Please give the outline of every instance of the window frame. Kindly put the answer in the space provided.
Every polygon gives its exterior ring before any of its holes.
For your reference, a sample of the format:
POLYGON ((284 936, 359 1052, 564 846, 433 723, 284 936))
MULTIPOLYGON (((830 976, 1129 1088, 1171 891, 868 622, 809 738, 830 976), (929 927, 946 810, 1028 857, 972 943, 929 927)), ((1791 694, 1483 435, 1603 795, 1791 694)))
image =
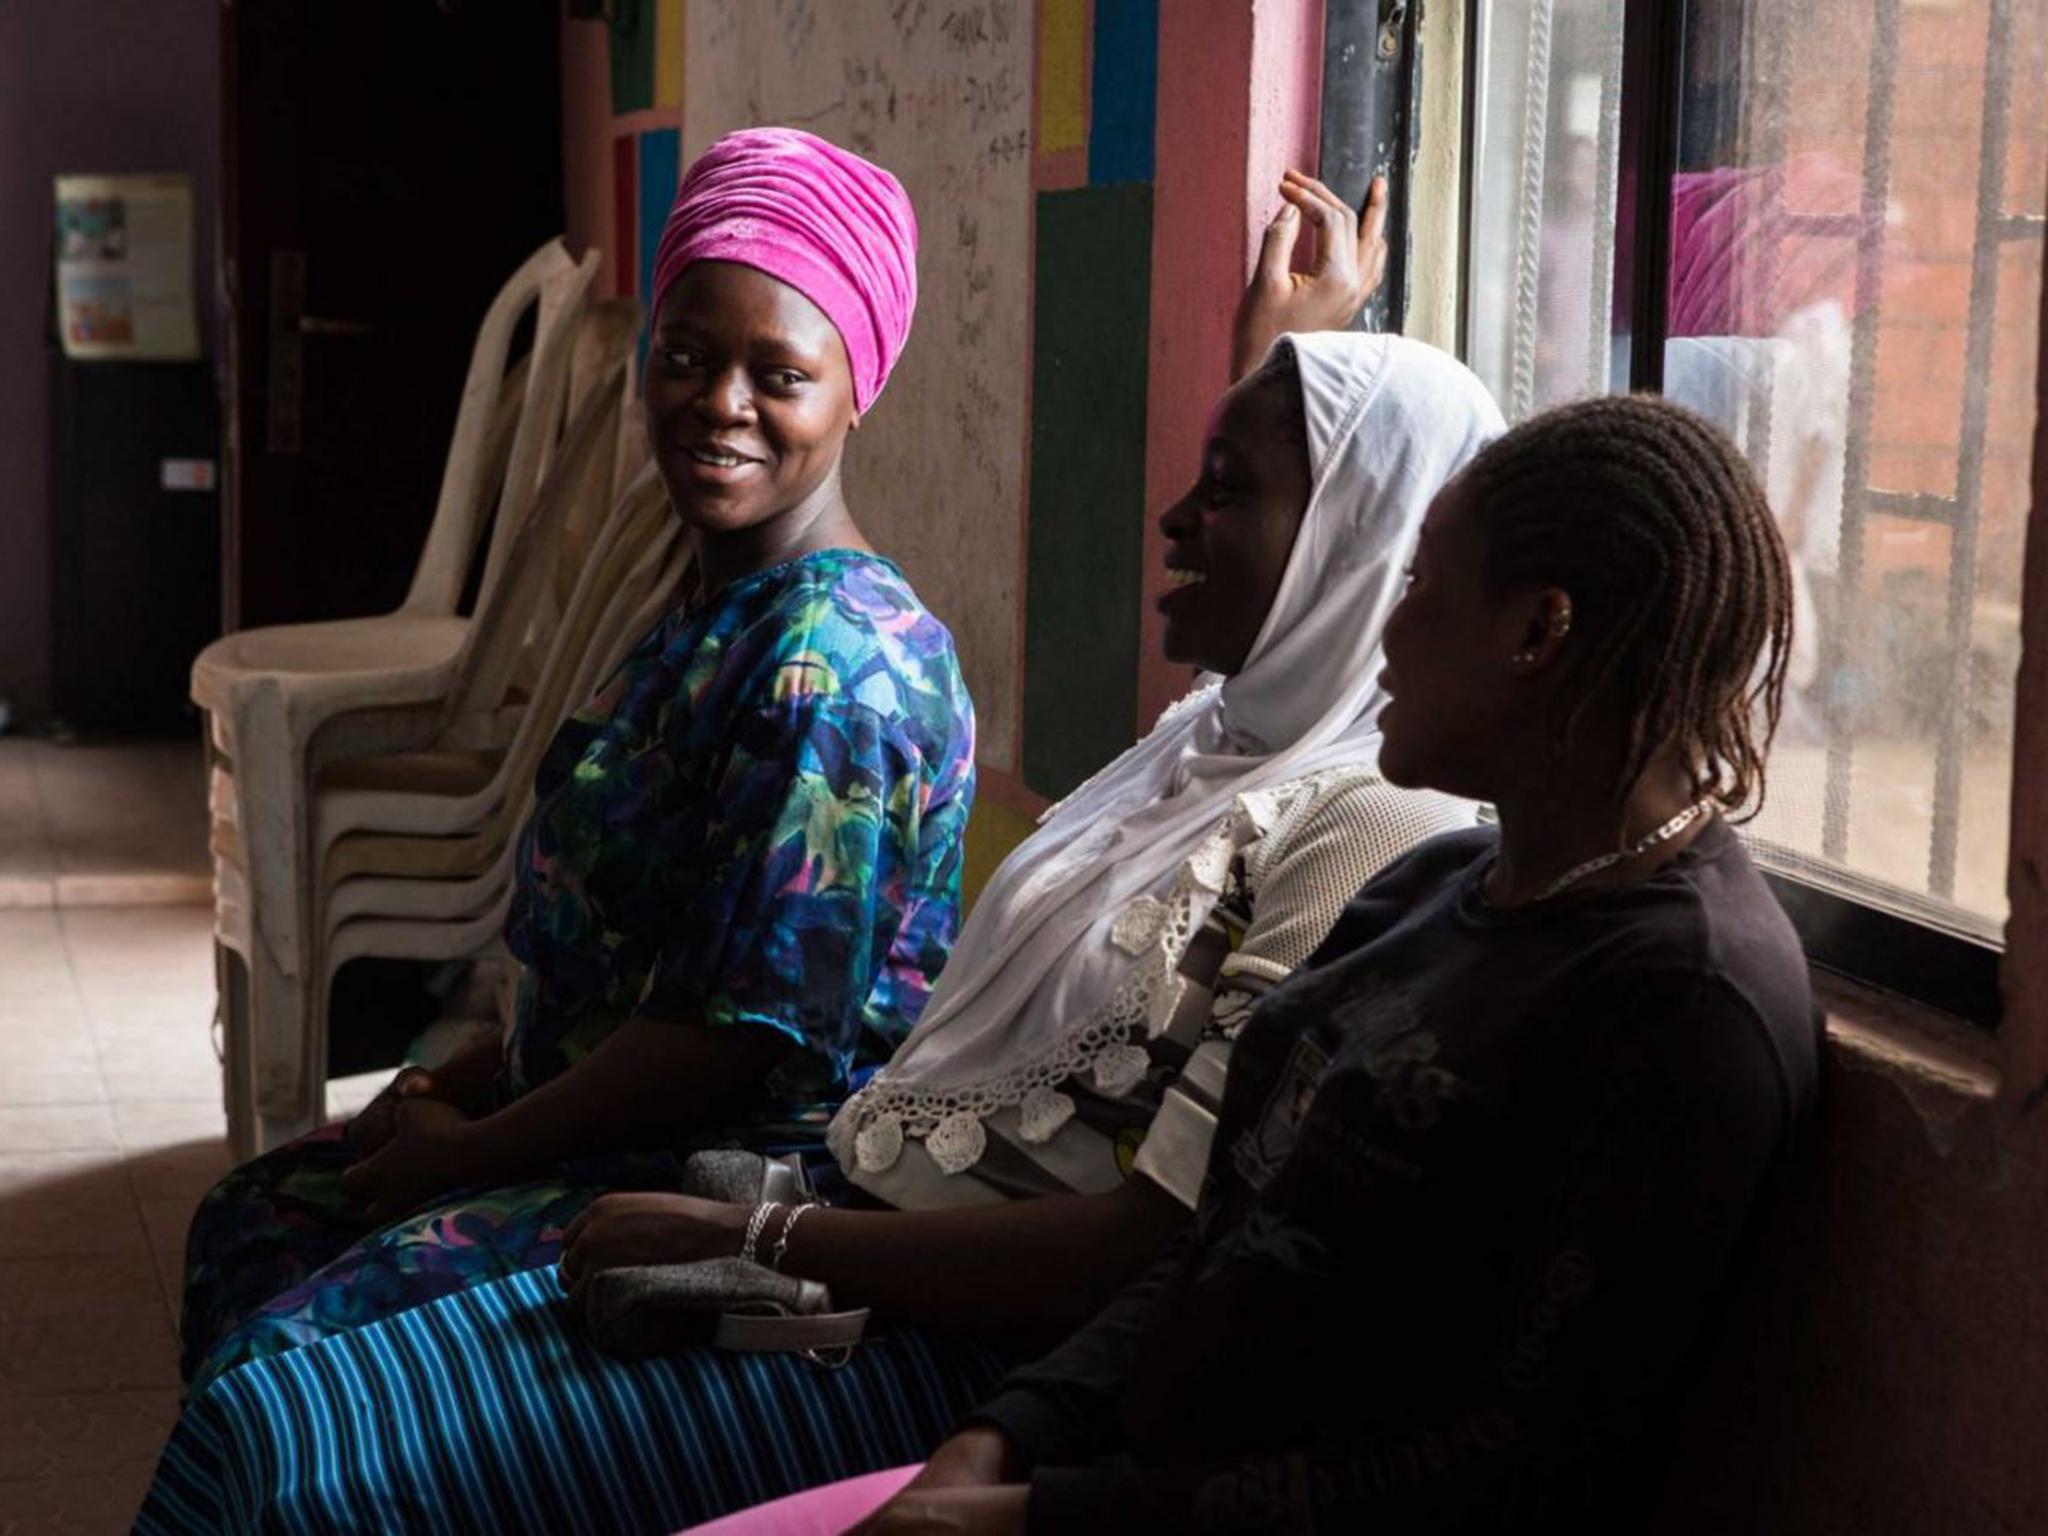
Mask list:
POLYGON ((1376 173, 1388 177, 1387 266, 1381 285, 1353 324, 1356 329, 1398 332, 1404 328, 1408 309, 1411 244, 1408 214, 1409 173, 1415 159, 1420 127, 1423 59, 1419 39, 1423 0, 1325 0, 1318 156, 1319 179, 1352 207, 1362 209, 1376 173))
MULTIPOLYGON (((1628 377, 1608 379, 1610 391, 1661 391, 1668 318, 1672 184, 1678 165, 1687 36, 1695 0, 1625 0, 1614 255, 1615 317, 1615 357, 1627 356, 1628 377), (1620 209, 1633 209, 1633 219, 1623 224, 1620 209)), ((1999 978, 2003 949, 1944 925, 1937 899, 1916 918, 1876 904, 1915 906, 1915 895, 1842 870, 1839 891, 1774 869, 1765 878, 1793 922, 1811 964, 1860 985, 1882 989, 1995 1033, 2003 1020, 1999 978)), ((1979 177, 1979 237, 1974 243, 1971 356, 1984 358, 1991 319, 1977 305, 1984 261, 1995 263, 2003 241, 2041 233, 1984 201, 1988 172, 1979 177)), ((1465 0, 1466 90, 1461 113, 1468 146, 1482 114, 1488 13, 1499 0, 1465 0)), ((1851 483, 1867 509, 1928 502, 1922 512, 1958 527, 1974 510, 1959 443, 1959 493, 1951 498, 1889 496, 1868 484, 1867 465, 1853 455, 1851 483)), ((1897 72, 1879 84, 1884 49, 1873 47, 1871 67, 1874 103, 1866 118, 1866 138, 1889 123, 1889 94, 1897 72)), ((2000 98, 1985 104, 1983 144, 1979 161, 2003 157, 2007 116, 2000 98)), ((1952 648, 1964 643, 1973 595, 1968 581, 1952 581, 1949 637, 1952 648)), ((1475 252, 1469 238, 1464 243, 1458 342, 1463 351, 1475 252)), ((1876 35, 1890 38, 1895 54, 1900 0, 1877 0, 1876 35)), ((1874 354, 1878 307, 1869 288, 1857 322, 1868 334, 1858 344, 1874 354)), ((1859 287, 1876 280, 1879 236, 1859 255, 1859 287)), ((1476 171, 1468 156, 1463 223, 1470 232, 1476 171)), ((2011 23, 2011 0, 1992 0, 1992 28, 2011 23)), ((1974 540, 1952 553, 1952 563, 1974 562, 1974 540)), ((1954 721, 1944 724, 1943 752, 1953 751, 1954 721)), ((1987 407, 1980 388, 1975 405, 1980 432, 1987 407)), ((1929 856, 1941 859, 1939 818, 1929 856)), ((1972 407, 1967 383, 1962 418, 1968 424, 1972 407)), ((1828 833, 1831 843, 1847 832, 1838 825, 1828 833)))

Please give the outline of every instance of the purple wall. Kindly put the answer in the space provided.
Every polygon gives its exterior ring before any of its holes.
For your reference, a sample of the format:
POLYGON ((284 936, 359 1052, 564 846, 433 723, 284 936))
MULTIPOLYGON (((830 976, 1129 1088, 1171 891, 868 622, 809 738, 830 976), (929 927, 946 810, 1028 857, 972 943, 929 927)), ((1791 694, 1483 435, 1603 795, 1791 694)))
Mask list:
POLYGON ((0 698, 12 699, 18 715, 38 716, 47 708, 49 687, 49 557, 47 373, 46 336, 53 176, 62 173, 108 174, 182 172, 195 178, 201 333, 213 353, 215 197, 219 154, 218 0, 5 0, 0 5, 0 698))

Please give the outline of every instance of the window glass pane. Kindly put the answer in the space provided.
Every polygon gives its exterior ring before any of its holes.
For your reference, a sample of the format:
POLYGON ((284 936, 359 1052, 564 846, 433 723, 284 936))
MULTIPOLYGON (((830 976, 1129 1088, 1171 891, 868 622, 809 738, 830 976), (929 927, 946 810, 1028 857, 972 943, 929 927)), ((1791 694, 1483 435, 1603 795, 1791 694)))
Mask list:
POLYGON ((1614 222, 1623 32, 1623 0, 1534 0, 1530 4, 1482 3, 1478 16, 1472 250, 1467 305, 1468 361, 1512 418, 1606 388, 1611 364, 1614 222))
POLYGON ((2019 591, 2041 286, 2043 192, 2048 179, 2048 0, 1695 0, 1688 10, 1678 178, 1674 181, 1666 391, 1727 428, 1763 479, 1795 562, 1797 641, 1785 719, 1770 770, 1770 802, 1749 833, 1771 865, 1861 899, 1995 941, 2003 922, 2019 591))

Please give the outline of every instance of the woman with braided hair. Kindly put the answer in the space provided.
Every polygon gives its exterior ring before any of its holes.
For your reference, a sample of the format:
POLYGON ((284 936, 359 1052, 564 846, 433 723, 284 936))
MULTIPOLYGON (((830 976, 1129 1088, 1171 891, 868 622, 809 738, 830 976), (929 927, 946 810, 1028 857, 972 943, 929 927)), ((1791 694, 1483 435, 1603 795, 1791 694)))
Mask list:
MULTIPOLYGON (((1691 411, 1651 396, 1593 398, 1552 411, 1505 435, 1469 467, 1433 510, 1423 544, 1477 542, 1484 586, 1541 608, 1533 617, 1509 603, 1503 621, 1529 629, 1512 654, 1511 685, 1544 693, 1544 707, 1525 714, 1532 738, 1509 740, 1502 730, 1514 714, 1487 720, 1490 756, 1548 753, 1561 770, 1568 755, 1601 785, 1646 793, 1663 781, 1679 786, 1686 809, 1753 814, 1763 795, 1763 755, 1778 719, 1791 645, 1791 586, 1786 553, 1760 485, 1723 434, 1691 411)), ((1430 678, 1414 679, 1415 709, 1432 707, 1444 693, 1430 678)), ((1567 794, 1580 788, 1560 772, 1544 775, 1545 793, 1567 794)), ((1425 664, 1449 667, 1439 650, 1425 664)), ((1504 834, 1503 862, 1515 850, 1504 834)), ((1546 815, 1549 831, 1569 836, 1546 815)), ((1420 559, 1413 580, 1427 578, 1420 559)))
POLYGON ((808 1484, 922 1457, 1023 1357, 1015 1334, 1057 1340, 1148 1267, 1192 1221, 1237 1021, 1321 941, 1353 892, 1380 867, 1438 831, 1472 824, 1470 803, 1387 787, 1375 769, 1381 633, 1431 497, 1503 424, 1481 382, 1449 356, 1411 339, 1341 330, 1377 277, 1383 183, 1362 221, 1318 183, 1292 176, 1241 315, 1238 361, 1250 374, 1224 396, 1203 437, 1198 474, 1158 522, 1166 547, 1163 650, 1207 675, 1151 732, 1052 811, 988 882, 913 1036, 838 1112, 827 1142, 863 1199, 819 1206, 711 1199, 656 1189, 604 1196, 567 1226, 560 1272, 528 1268, 227 1371, 189 1407, 164 1455, 143 1530, 431 1528, 443 1512, 476 1529, 663 1531, 808 1484), (877 1314, 861 1346, 835 1370, 800 1355, 687 1347, 649 1359, 600 1355, 579 1306, 606 1270, 754 1258, 877 1314), (1317 269, 1294 275, 1287 264, 1304 218, 1320 227, 1317 269))
MULTIPOLYGON (((1757 1194, 1812 1101, 1818 1050, 1805 964, 1794 933, 1726 822, 1759 802, 1791 637, 1787 557, 1758 485, 1727 439, 1679 406, 1632 397, 1589 401, 1542 415, 1496 440, 1437 496, 1426 518, 1408 591, 1385 628, 1380 767, 1390 781, 1492 802, 1499 826, 1442 834, 1388 867, 1354 898, 1319 951, 1259 1004, 1239 1036, 1191 1236, 1056 1352, 1011 1377, 864 1532, 1640 1530, 1654 1494, 1654 1439, 1707 1325, 1757 1194)), ((724 1532, 809 1529, 782 1518, 724 1532)))

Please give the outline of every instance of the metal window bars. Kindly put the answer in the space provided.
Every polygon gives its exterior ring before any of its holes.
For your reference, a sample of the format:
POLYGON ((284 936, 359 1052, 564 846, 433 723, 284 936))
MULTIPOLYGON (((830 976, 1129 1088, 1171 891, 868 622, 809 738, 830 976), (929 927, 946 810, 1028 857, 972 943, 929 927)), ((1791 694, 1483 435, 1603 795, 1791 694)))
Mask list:
MULTIPOLYGON (((1823 676, 1841 677, 1861 606, 1868 523, 1873 514, 1939 525, 1951 530, 1945 622, 1947 685, 1940 703, 1927 890, 1941 900, 1953 899, 1974 674, 1973 636, 1991 367, 2001 251, 2011 240, 2043 238, 2043 219, 2004 211, 2009 130, 2014 0, 1990 0, 1955 483, 1951 496, 1898 493, 1871 484, 1870 469, 1888 201, 1899 56, 1900 0, 1876 0, 1866 99, 1862 204, 1852 231, 1839 230, 1839 221, 1810 221, 1813 232, 1853 233, 1857 247, 1848 422, 1839 552, 1840 617, 1824 640, 1823 676)), ((1831 863, 1847 859, 1856 722, 1846 691, 1832 687, 1827 700, 1822 852, 1831 863)))

